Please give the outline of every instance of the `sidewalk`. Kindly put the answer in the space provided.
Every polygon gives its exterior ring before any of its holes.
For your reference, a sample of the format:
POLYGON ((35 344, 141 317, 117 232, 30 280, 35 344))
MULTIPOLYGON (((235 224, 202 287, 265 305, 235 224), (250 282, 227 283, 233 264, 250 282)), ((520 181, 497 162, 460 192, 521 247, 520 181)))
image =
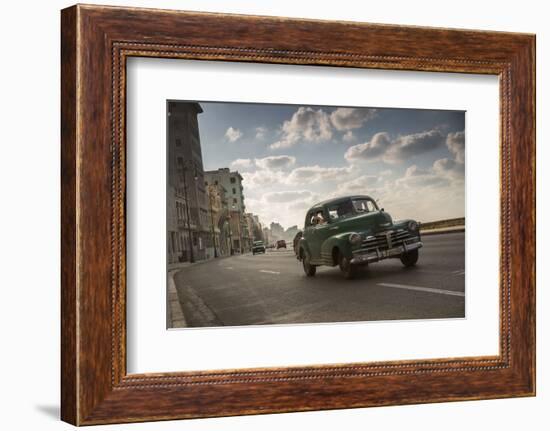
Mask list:
POLYGON ((167 324, 168 328, 182 328, 187 327, 187 322, 183 313, 175 283, 174 276, 180 271, 185 268, 216 260, 217 261, 222 260, 229 257, 240 256, 240 254, 236 254, 234 255, 222 256, 215 258, 206 259, 194 262, 186 262, 167 264, 167 324))
POLYGON ((181 306, 179 300, 175 284, 174 275, 182 268, 178 269, 168 270, 167 275, 167 324, 168 328, 178 328, 187 327, 187 323, 183 314, 181 306))

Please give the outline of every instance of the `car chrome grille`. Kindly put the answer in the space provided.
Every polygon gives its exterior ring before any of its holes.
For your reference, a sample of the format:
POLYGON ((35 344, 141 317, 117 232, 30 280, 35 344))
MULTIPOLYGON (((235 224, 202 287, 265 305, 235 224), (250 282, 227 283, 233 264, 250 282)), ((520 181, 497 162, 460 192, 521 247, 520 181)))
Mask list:
POLYGON ((370 250, 379 249, 384 250, 401 245, 404 243, 414 242, 419 241, 418 236, 413 234, 406 230, 402 229, 398 230, 390 230, 378 233, 368 237, 363 241, 360 249, 354 252, 362 252, 370 250))

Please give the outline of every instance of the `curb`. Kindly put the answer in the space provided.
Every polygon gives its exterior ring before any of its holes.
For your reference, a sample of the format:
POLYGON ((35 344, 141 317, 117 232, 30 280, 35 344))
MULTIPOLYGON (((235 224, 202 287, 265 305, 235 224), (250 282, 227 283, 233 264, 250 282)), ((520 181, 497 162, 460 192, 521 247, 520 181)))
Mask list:
POLYGON ((428 230, 424 231, 420 230, 421 237, 422 236, 436 235, 443 234, 458 233, 465 232, 465 226, 458 226, 454 227, 444 228, 428 230))
POLYGON ((198 261, 191 263, 187 262, 169 265, 167 269, 167 323, 168 329, 181 328, 189 327, 188 325, 179 300, 178 294, 174 278, 175 274, 186 268, 213 261, 217 261, 236 256, 232 256, 221 256, 217 258, 212 258, 198 261))
POLYGON ((168 271, 167 278, 168 287, 167 288, 167 312, 168 328, 182 328, 187 327, 187 322, 183 313, 179 300, 178 295, 175 284, 174 277, 175 274, 181 270, 179 269, 168 271))

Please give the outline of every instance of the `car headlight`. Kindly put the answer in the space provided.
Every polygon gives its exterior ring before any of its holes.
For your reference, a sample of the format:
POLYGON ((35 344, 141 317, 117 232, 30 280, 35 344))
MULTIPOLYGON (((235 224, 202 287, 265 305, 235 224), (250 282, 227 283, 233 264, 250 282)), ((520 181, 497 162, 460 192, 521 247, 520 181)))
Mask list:
POLYGON ((356 233, 352 233, 349 237, 349 240, 352 245, 360 245, 363 239, 361 235, 361 234, 356 233))
POLYGON ((418 226, 417 222, 414 221, 410 221, 408 224, 408 229, 411 231, 416 231, 418 230, 418 226))

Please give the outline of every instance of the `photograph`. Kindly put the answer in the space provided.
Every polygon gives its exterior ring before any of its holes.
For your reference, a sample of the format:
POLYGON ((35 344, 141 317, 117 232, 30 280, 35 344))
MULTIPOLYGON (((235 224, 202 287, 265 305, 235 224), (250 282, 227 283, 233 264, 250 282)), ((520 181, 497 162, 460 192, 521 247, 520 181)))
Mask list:
POLYGON ((167 259, 167 328, 231 327, 250 325, 274 325, 465 318, 465 111, 375 107, 358 107, 168 100, 166 105, 167 125, 166 255, 167 259))

